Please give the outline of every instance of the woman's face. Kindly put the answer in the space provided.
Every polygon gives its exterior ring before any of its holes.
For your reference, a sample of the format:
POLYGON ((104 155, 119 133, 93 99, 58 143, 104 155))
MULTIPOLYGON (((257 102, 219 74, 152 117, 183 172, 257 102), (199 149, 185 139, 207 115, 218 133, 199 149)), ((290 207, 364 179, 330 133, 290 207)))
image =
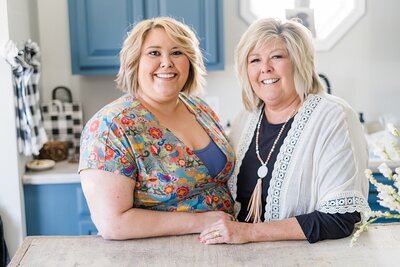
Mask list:
POLYGON ((297 95, 294 82, 294 68, 283 40, 277 39, 277 40, 266 44, 258 49, 254 49, 249 53, 247 63, 247 74, 253 90, 257 96, 269 106, 276 106, 283 105, 292 101, 297 95))
POLYGON ((189 59, 181 50, 173 40, 169 38, 164 29, 160 28, 156 28, 149 31, 143 43, 138 68, 139 96, 148 101, 164 102, 171 100, 175 100, 185 84, 188 78, 190 65, 189 59))

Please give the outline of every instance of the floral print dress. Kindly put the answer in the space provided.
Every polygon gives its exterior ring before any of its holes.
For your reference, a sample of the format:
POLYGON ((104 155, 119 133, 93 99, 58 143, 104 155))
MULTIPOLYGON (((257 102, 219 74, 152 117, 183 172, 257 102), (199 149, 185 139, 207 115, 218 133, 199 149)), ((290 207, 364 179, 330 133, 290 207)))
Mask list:
POLYGON ((81 154, 79 170, 90 169, 96 169, 108 171, 128 177, 135 181, 135 188, 132 201, 133 207, 163 211, 176 211, 199 212, 215 210, 224 211, 233 214, 233 201, 227 186, 227 181, 232 172, 235 158, 233 149, 229 144, 217 117, 208 105, 199 98, 180 95, 180 99, 195 116, 197 120, 226 157, 227 161, 225 166, 216 177, 211 177, 204 163, 182 142, 168 129, 161 125, 151 113, 133 96, 126 94, 103 108, 91 118, 83 130, 81 140, 81 154))

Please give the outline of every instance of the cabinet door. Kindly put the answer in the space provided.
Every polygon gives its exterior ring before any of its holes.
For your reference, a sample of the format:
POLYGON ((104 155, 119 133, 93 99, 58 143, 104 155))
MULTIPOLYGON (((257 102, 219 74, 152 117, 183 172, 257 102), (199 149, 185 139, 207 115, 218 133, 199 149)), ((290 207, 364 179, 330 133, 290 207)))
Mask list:
POLYGON ((222 1, 218 0, 159 0, 159 15, 164 16, 170 16, 182 21, 192 27, 196 33, 200 41, 200 45, 202 49, 205 63, 208 70, 219 70, 224 69, 224 51, 223 12, 223 5, 222 1))
POLYGON ((158 16, 172 16, 192 26, 198 35, 204 55, 207 70, 220 70, 224 68, 223 31, 223 5, 222 0, 119 0, 69 0, 69 15, 72 73, 77 74, 117 74, 119 67, 119 52, 127 33, 134 23, 143 19, 158 16))
POLYGON ((127 33, 130 29, 132 22, 139 20, 144 18, 144 0, 69 0, 69 14, 70 36, 72 71, 73 74, 100 74, 117 73, 119 66, 119 52, 127 33))
POLYGON ((71 184, 53 184, 31 185, 24 185, 25 209, 27 231, 27 235, 82 235, 97 234, 96 228, 90 218, 90 214, 81 187, 80 183, 75 183, 71 184))

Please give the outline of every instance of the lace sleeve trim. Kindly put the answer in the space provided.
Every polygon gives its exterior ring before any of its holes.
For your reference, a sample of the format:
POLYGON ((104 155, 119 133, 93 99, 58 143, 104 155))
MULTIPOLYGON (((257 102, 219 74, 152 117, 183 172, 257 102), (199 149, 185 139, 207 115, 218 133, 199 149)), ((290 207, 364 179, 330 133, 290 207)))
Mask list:
POLYGON ((371 211, 369 206, 368 202, 362 194, 358 192, 350 191, 352 192, 341 192, 332 196, 328 199, 321 202, 319 204, 318 210, 322 212, 329 213, 351 213, 356 211, 362 213, 371 211))

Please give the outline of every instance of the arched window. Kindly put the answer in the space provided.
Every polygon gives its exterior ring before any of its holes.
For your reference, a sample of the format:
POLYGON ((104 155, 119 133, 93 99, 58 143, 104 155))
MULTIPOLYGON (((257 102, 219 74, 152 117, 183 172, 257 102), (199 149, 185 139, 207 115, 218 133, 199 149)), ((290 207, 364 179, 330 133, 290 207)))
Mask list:
POLYGON ((275 17, 285 21, 287 18, 298 17, 303 20, 303 23, 313 32, 315 39, 315 46, 318 51, 326 51, 332 48, 343 35, 362 17, 365 12, 365 0, 336 0, 332 1, 320 0, 282 0, 278 1, 274 0, 240 0, 240 16, 249 24, 258 18, 269 17, 275 17))

